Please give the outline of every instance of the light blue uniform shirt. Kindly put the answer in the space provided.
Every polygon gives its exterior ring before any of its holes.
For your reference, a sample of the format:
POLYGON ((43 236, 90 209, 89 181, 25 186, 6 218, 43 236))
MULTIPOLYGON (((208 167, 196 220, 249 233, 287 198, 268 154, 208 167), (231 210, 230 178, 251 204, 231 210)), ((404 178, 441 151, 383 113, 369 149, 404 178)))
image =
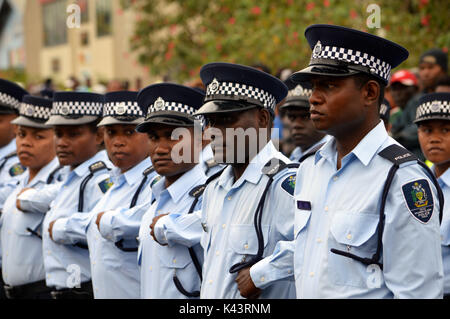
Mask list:
POLYGON ((441 225, 442 253, 444 272, 444 294, 450 294, 450 169, 448 169, 438 178, 438 182, 443 192, 444 196, 444 205, 443 216, 441 225))
MULTIPOLYGON (((94 295, 95 299, 136 299, 140 298, 140 275, 137 263, 137 252, 126 252, 116 247, 115 242, 102 237, 95 222, 98 213, 119 209, 129 210, 132 199, 144 177, 143 174, 144 170, 151 166, 151 161, 147 158, 126 172, 122 174, 118 168, 113 169, 112 177, 113 185, 95 207, 92 212, 92 217, 87 229, 87 239, 91 264, 91 272, 94 295)), ((146 202, 150 202, 152 196, 149 184, 156 175, 156 172, 152 172, 148 176, 141 190, 136 205, 146 202)), ((138 244, 136 238, 138 234, 136 233, 134 237, 123 241, 123 246, 130 248, 137 247, 138 244)))
MULTIPOLYGON (((69 173, 65 179, 57 189, 50 187, 39 193, 32 193, 32 190, 23 193, 19 198, 27 209, 33 209, 45 206, 44 203, 51 199, 50 209, 46 215, 43 224, 43 252, 47 286, 59 289, 64 288, 73 288, 79 284, 90 280, 90 270, 89 253, 87 249, 80 248, 72 245, 68 242, 62 243, 57 243, 50 238, 48 231, 49 223, 55 220, 68 217, 74 214, 78 214, 79 192, 82 181, 90 174, 89 166, 99 161, 103 161, 109 168, 113 166, 109 160, 105 151, 100 151, 94 156, 81 164, 69 173)), ((105 186, 109 180, 109 173, 106 169, 96 172, 86 185, 84 192, 84 205, 83 210, 86 214, 92 210, 104 194, 105 186)), ((63 230, 59 230, 57 226, 54 230, 55 241, 63 230)), ((87 243, 82 241, 82 245, 87 243)))
MULTIPOLYGON (((227 167, 220 177, 209 184, 204 192, 203 199, 201 221, 205 230, 201 237, 201 244, 204 250, 203 281, 201 289, 201 298, 235 299, 242 298, 235 282, 237 273, 230 274, 229 270, 233 265, 257 254, 258 242, 254 226, 254 216, 256 209, 269 178, 261 172, 264 165, 274 158, 280 159, 286 163, 290 162, 286 157, 276 150, 271 140, 255 157, 248 166, 241 177, 235 182, 231 166, 227 167)), ((262 229, 264 240, 264 259, 250 269, 251 278, 257 287, 265 286, 259 298, 295 298, 292 263, 292 254, 288 254, 281 258, 270 258, 278 241, 293 241, 293 225, 294 203, 292 195, 295 178, 295 170, 286 169, 276 175, 267 195, 262 216, 262 229)))
POLYGON ((304 154, 306 154, 311 150, 319 145, 324 143, 328 141, 331 137, 332 136, 326 135, 320 140, 313 145, 304 151, 298 146, 293 150, 289 158, 291 161, 298 162, 304 154))
POLYGON ((201 163, 206 175, 209 177, 213 175, 224 168, 225 166, 222 164, 217 164, 214 160, 214 154, 210 143, 203 148, 203 149, 200 155, 199 163, 201 163), (211 168, 210 163, 214 163, 214 164, 211 168))
POLYGON ((6 157, 12 153, 16 151, 16 140, 14 139, 9 143, 0 149, 0 166, 2 166, 0 173, 0 211, 2 208, 4 203, 11 192, 15 189, 19 182, 19 178, 25 168, 21 166, 17 155, 7 158, 6 157))
MULTIPOLYGON (((173 280, 175 272, 183 287, 187 292, 199 291, 201 282, 188 250, 190 243, 172 242, 170 231, 160 230, 169 242, 169 246, 162 246, 153 239, 150 234, 150 228, 153 218, 161 214, 171 213, 165 217, 175 218, 187 214, 195 198, 189 194, 194 187, 204 184, 207 178, 200 164, 185 173, 166 189, 164 177, 152 187, 152 191, 156 200, 151 206, 149 210, 143 217, 139 233, 139 244, 138 260, 141 271, 141 298, 150 299, 178 299, 188 298, 177 290, 173 280)), ((197 244, 192 246, 201 264, 203 259, 202 251, 197 238, 197 244)), ((195 208, 201 208, 201 196, 195 208)))
POLYGON ((298 171, 295 192, 296 207, 295 218, 295 251, 294 255, 295 281, 298 298, 441 298, 443 291, 443 272, 439 228, 439 206, 434 185, 422 167, 417 164, 403 164, 397 172, 390 187, 385 208, 385 220, 382 241, 382 254, 380 261, 383 265, 383 271, 376 265, 367 266, 358 261, 330 252, 332 248, 351 253, 361 257, 371 258, 376 251, 377 241, 377 228, 382 191, 389 171, 393 164, 377 154, 388 146, 396 143, 386 132, 383 122, 379 122, 341 162, 341 168, 337 171, 337 157, 336 142, 334 138, 329 141, 312 157, 303 162, 298 171), (411 195, 411 182, 419 181, 423 188, 427 189, 426 197, 434 202, 433 213, 428 221, 421 221, 409 210, 407 200, 411 195))
MULTIPOLYGON (((26 230, 29 228, 39 234, 42 234, 41 227, 44 216, 42 213, 24 213, 16 208, 16 195, 24 188, 29 187, 38 190, 45 186, 50 173, 59 166, 58 159, 55 158, 40 170, 33 180, 29 181, 29 170, 25 171, 19 178, 19 185, 10 195, 7 199, 4 206, 2 216, 1 244, 4 255, 2 262, 2 273, 4 282, 11 286, 17 286, 31 283, 45 279, 45 274, 42 253, 42 240, 37 236, 26 230)), ((57 181, 56 175, 53 181, 57 181)))

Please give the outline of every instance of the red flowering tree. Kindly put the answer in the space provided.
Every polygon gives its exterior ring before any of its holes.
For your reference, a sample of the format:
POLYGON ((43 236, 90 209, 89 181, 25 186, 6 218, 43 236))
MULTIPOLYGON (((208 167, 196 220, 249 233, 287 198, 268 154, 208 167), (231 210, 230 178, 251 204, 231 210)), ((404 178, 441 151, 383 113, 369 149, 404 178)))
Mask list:
POLYGON ((435 46, 447 50, 450 46, 450 23, 448 17, 450 10, 450 2, 446 0, 410 0, 402 1, 380 0, 358 0, 345 2, 337 0, 278 0, 274 1, 236 0, 131 0, 123 1, 124 7, 131 6, 138 14, 134 35, 131 40, 132 48, 139 52, 139 62, 149 68, 149 72, 155 75, 166 76, 175 81, 184 81, 198 76, 198 70, 203 64, 214 61, 223 61, 251 65, 259 63, 267 65, 274 75, 281 68, 299 69, 307 65, 310 57, 310 50, 304 37, 304 31, 307 26, 316 23, 325 23, 346 26, 383 36, 404 46, 410 51, 410 57, 401 67, 416 67, 420 53, 435 46), (367 8, 372 2, 380 7, 380 28, 368 28, 367 21, 373 12, 367 12, 367 8))

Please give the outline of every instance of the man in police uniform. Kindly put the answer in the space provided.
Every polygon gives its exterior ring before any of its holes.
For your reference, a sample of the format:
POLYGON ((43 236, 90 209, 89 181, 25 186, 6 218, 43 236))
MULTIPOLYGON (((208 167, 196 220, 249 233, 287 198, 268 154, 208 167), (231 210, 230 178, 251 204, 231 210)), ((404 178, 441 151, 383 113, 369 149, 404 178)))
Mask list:
POLYGON ((177 227, 159 220, 155 227, 165 228, 167 233, 174 231, 181 237, 200 240, 204 250, 203 279, 199 298, 295 298, 293 278, 279 280, 280 273, 292 272, 293 268, 284 266, 291 263, 292 255, 275 260, 268 257, 272 252, 277 242, 281 240, 293 240, 293 200, 292 195, 295 182, 294 170, 285 167, 290 163, 289 159, 276 150, 270 139, 275 106, 283 100, 287 93, 287 87, 278 79, 256 69, 242 65, 223 63, 212 63, 204 66, 199 73, 207 89, 205 103, 196 114, 205 116, 214 131, 212 145, 216 161, 229 164, 220 175, 210 179, 203 195, 202 209, 197 214, 178 221, 178 225, 184 227, 177 227), (269 286, 262 290, 258 288, 263 282, 269 286), (201 224, 187 220, 192 218, 196 217, 201 224), (200 229, 201 236, 195 233, 196 228, 200 229), (263 271, 271 276, 262 276, 263 271))
POLYGON ((366 33, 338 26, 324 25, 312 25, 306 29, 305 36, 313 51, 310 66, 292 75, 294 81, 311 80, 314 89, 310 98, 311 108, 311 118, 317 128, 333 136, 316 154, 303 162, 298 171, 295 192, 295 244, 294 263, 297 298, 443 298, 443 269, 441 255, 439 227, 440 207, 438 193, 431 172, 421 165, 412 154, 389 137, 379 116, 379 109, 383 96, 383 88, 388 82, 391 68, 396 67, 409 56, 406 49, 385 39, 366 33))
POLYGON ((283 110, 290 122, 290 135, 296 147, 292 152, 289 159, 293 161, 302 162, 311 152, 315 152, 320 145, 322 145, 330 138, 324 133, 316 130, 310 118, 309 107, 310 109, 309 98, 311 94, 311 86, 309 82, 299 83, 295 83, 288 79, 284 82, 289 90, 288 95, 284 103, 280 106, 280 110, 283 110))

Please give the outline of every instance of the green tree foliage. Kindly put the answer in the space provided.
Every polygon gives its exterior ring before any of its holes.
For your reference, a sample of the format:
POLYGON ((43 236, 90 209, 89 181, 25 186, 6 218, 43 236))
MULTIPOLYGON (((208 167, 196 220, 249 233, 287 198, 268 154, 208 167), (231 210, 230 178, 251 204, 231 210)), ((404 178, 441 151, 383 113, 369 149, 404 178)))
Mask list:
POLYGON ((410 52, 410 58, 399 67, 408 68, 416 66, 421 53, 432 47, 439 47, 447 51, 450 46, 449 18, 450 0, 357 0, 353 1, 333 0, 281 0, 267 1, 245 0, 136 0, 122 2, 124 6, 137 11, 137 17, 134 36, 130 39, 133 50, 139 51, 139 63, 148 66, 152 74, 162 76, 168 75, 172 80, 183 81, 197 76, 199 69, 203 64, 214 61, 221 61, 253 65, 259 63, 267 65, 273 73, 282 68, 299 69, 307 65, 310 57, 310 49, 304 36, 304 30, 309 25, 317 23, 335 24, 350 27, 379 35, 405 46, 410 52), (372 12, 367 11, 368 6, 374 2, 380 7, 380 28, 369 28, 366 23, 372 12))

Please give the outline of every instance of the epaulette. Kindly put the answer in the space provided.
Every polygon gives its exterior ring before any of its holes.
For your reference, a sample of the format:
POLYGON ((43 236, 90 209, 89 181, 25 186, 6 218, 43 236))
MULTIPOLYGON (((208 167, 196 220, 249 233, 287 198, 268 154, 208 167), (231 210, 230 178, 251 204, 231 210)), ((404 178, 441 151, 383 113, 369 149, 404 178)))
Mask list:
POLYGON ((101 170, 106 169, 110 170, 109 169, 103 161, 99 161, 90 165, 89 168, 90 172, 93 174, 101 170))

